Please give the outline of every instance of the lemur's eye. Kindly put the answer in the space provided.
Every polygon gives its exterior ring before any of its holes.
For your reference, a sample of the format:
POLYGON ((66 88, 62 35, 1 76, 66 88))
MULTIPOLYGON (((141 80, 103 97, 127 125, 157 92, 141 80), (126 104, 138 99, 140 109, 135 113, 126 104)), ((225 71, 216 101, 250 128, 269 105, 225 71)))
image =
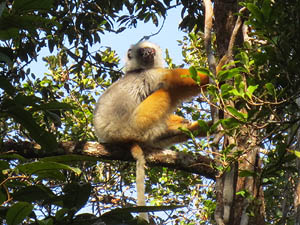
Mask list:
POLYGON ((127 55, 128 59, 132 59, 132 49, 129 49, 127 53, 127 55))

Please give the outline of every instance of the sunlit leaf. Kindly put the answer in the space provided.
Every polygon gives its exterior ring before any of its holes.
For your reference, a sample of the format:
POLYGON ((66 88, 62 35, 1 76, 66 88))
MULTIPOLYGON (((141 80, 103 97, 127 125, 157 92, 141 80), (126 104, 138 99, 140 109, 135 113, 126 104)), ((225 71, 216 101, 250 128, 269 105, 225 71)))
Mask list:
POLYGON ((255 90, 260 86, 258 85, 251 85, 247 88, 247 92, 246 93, 249 98, 252 98, 252 95, 255 90))
POLYGON ((228 118, 220 120, 222 125, 225 129, 232 129, 237 128, 240 124, 240 123, 237 119, 233 118, 228 118))
POLYGON ((245 53, 247 52, 241 52, 239 56, 240 56, 241 62, 242 63, 247 66, 249 65, 249 58, 247 54, 245 53))
POLYGON ((291 152, 295 154, 293 155, 296 155, 299 159, 300 157, 300 151, 295 151, 297 150, 291 152))
POLYGON ((239 112, 238 110, 233 107, 229 106, 227 106, 226 109, 234 116, 238 119, 242 121, 246 121, 248 117, 247 114, 239 112))
POLYGON ((197 82, 199 84, 201 84, 201 80, 197 73, 197 71, 195 67, 190 67, 189 70, 191 78, 197 82))
POLYGON ((273 96, 276 96, 276 93, 274 85, 271 83, 266 83, 268 84, 265 84, 266 89, 267 88, 269 94, 273 96))

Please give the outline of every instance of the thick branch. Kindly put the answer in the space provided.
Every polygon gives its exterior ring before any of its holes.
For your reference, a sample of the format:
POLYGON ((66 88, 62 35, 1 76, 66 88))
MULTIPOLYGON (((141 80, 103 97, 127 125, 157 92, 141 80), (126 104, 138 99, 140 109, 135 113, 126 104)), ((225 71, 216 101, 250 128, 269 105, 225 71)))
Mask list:
MULTIPOLYGON (((39 145, 28 142, 5 142, 2 147, 2 153, 16 153, 21 155, 26 158, 40 158, 49 156, 71 154, 77 154, 91 156, 101 159, 128 161, 134 161, 134 160, 130 152, 130 145, 123 144, 121 145, 113 144, 115 145, 103 145, 96 142, 74 142, 70 141, 61 143, 58 150, 50 154, 42 151, 39 146, 39 145)), ((215 179, 216 172, 213 168, 213 160, 207 157, 197 154, 179 152, 166 149, 143 149, 145 153, 145 156, 148 166, 162 166, 198 174, 210 179, 215 179)))
MULTIPOLYGON (((242 24, 242 20, 240 15, 239 15, 237 19, 233 30, 231 35, 227 50, 226 54, 222 57, 217 66, 217 72, 220 71, 225 64, 232 60, 233 56, 233 47, 234 47, 237 36, 239 33, 240 28, 242 24)), ((239 10, 239 13, 241 14, 246 8, 244 7, 239 10)))
MULTIPOLYGON (((232 57, 233 53, 233 48, 239 31, 243 21, 242 20, 241 16, 239 15, 237 19, 233 30, 231 36, 228 47, 227 51, 227 55, 230 57, 232 57)), ((243 13, 246 9, 245 7, 244 7, 239 10, 239 14, 243 13)))
POLYGON ((205 10, 205 18, 204 37, 204 43, 207 56, 208 60, 209 67, 211 71, 215 74, 216 72, 216 63, 214 55, 212 51, 211 35, 212 31, 213 21, 213 13, 212 2, 209 0, 204 0, 205 10))

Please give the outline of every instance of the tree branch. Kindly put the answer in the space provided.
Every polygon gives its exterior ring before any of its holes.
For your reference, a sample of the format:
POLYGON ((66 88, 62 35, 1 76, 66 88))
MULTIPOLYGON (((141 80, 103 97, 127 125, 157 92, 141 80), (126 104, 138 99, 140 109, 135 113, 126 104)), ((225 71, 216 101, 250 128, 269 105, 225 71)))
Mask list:
MULTIPOLYGON (((58 150, 50 153, 42 151, 39 145, 29 142, 18 142, 8 141, 3 144, 2 149, 2 154, 9 154, 16 153, 21 155, 26 158, 41 158, 49 156, 72 154, 91 156, 101 159, 111 160, 134 161, 134 160, 130 152, 130 144, 100 144, 97 142, 86 141, 78 142, 69 141, 60 143, 58 150)), ((209 179, 215 179, 216 171, 213 167, 214 161, 208 157, 196 154, 180 152, 167 149, 143 149, 146 161, 149 166, 162 166, 180 170, 201 175, 209 179)))
MULTIPOLYGON (((240 14, 237 19, 231 36, 228 47, 227 53, 229 57, 232 57, 233 53, 233 49, 236 39, 238 32, 242 24, 242 20, 240 14)), ((243 13, 246 9, 246 7, 244 7, 239 10, 239 14, 243 13)))
MULTIPOLYGON (((217 66, 216 72, 220 71, 225 64, 232 60, 233 56, 233 48, 235 44, 236 38, 238 34, 240 28, 242 24, 242 20, 240 15, 239 15, 236 21, 234 28, 232 32, 228 46, 228 48, 226 54, 222 57, 217 66)), ((239 10, 239 14, 243 13, 246 9, 245 7, 244 7, 239 10)))
POLYGON ((213 22, 213 11, 212 4, 211 0, 204 0, 205 12, 205 17, 204 36, 204 43, 207 56, 208 60, 209 67, 213 74, 216 74, 216 63, 214 55, 212 51, 211 37, 213 22))

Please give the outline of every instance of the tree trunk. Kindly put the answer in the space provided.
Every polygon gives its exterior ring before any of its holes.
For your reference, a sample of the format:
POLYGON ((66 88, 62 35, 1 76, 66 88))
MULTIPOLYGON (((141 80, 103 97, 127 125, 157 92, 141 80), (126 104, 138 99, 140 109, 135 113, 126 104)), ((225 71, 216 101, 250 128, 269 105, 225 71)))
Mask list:
MULTIPOLYGON (((235 138, 229 137, 224 137, 223 149, 227 148, 231 143, 235 146, 232 152, 236 152, 238 150, 244 152, 244 154, 238 158, 238 161, 233 163, 216 177, 216 196, 217 204, 215 214, 215 220, 218 225, 261 225, 265 224, 264 217, 264 198, 260 180, 261 168, 259 154, 259 146, 256 145, 255 131, 249 132, 248 127, 241 127, 239 136, 235 138), (238 176, 241 171, 243 176, 238 176), (248 135, 252 133, 252 137, 248 135)), ((226 53, 227 55, 228 47, 237 18, 235 15, 239 9, 238 0, 214 0, 214 19, 215 17, 214 29, 216 33, 217 47, 217 55, 220 60, 226 53)), ((243 41, 242 31, 241 27, 236 37, 235 46, 241 46, 243 41)), ((234 102, 229 103, 234 107, 234 102)))
MULTIPOLYGON (((300 225, 300 179, 298 176, 298 178, 296 181, 296 187, 294 191, 294 199, 295 217, 295 225, 300 225)), ((298 129, 296 137, 296 144, 295 149, 298 150, 300 149, 300 130, 298 129)), ((300 158, 297 157, 296 162, 297 170, 299 176, 300 173, 300 158)), ((300 105, 300 100, 299 97, 296 101, 296 102, 299 108, 300 105)), ((289 138, 293 138, 295 137, 291 137, 289 138)))

